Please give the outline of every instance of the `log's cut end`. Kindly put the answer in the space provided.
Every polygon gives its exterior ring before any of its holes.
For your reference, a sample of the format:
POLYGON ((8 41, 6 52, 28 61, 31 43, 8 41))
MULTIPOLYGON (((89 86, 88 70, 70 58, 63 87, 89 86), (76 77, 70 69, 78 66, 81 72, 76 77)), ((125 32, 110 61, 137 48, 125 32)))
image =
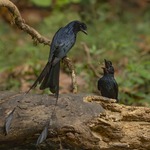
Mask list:
MULTIPOLYGON (((87 149, 92 150, 90 149, 99 150, 99 149, 106 150, 117 150, 122 149, 126 150, 131 149, 150 149, 150 108, 143 107, 127 106, 116 103, 116 101, 112 99, 108 99, 100 96, 89 95, 85 94, 65 94, 59 96, 58 104, 55 110, 55 116, 50 122, 47 139, 40 146, 41 149, 68 149, 72 150, 77 149, 82 150, 87 149)), ((44 128, 52 113, 55 104, 55 100, 54 96, 44 95, 37 95, 29 94, 25 96, 22 94, 17 94, 9 92, 0 92, 0 149, 9 149, 13 148, 24 149, 36 149, 36 141, 38 137, 44 128), (6 137, 3 132, 5 119, 6 119, 8 115, 16 107, 13 118, 9 132, 6 137)))

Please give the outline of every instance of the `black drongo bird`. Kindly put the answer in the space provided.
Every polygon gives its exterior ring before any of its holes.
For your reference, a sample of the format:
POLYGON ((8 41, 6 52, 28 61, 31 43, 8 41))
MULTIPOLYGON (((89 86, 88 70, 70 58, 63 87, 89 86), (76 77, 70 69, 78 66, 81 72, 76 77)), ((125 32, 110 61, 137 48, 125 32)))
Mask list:
POLYGON ((58 99, 59 91, 59 76, 60 64, 60 60, 65 57, 70 50, 74 45, 76 41, 76 37, 78 32, 81 31, 86 34, 87 34, 86 29, 87 31, 87 27, 86 24, 83 23, 78 21, 72 21, 64 27, 60 28, 55 34, 52 40, 52 42, 50 48, 50 52, 47 64, 46 65, 37 79, 31 87, 28 92, 33 88, 35 88, 39 82, 40 86, 41 91, 42 90, 46 88, 49 88, 52 93, 56 93, 55 94, 58 99))
POLYGON ((114 77, 114 67, 112 66, 112 62, 110 61, 104 60, 105 62, 105 67, 102 67, 103 69, 104 74, 103 77, 98 80, 98 90, 102 91, 101 92, 101 95, 105 97, 116 99, 118 103, 118 85, 114 77))

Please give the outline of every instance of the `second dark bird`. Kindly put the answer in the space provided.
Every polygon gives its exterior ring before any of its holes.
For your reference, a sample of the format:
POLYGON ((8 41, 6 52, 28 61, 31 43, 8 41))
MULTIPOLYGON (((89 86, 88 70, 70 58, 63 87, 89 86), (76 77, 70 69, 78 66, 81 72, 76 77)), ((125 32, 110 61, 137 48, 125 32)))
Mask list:
POLYGON ((72 48, 76 41, 76 37, 78 32, 81 31, 86 34, 87 34, 86 29, 87 31, 87 27, 86 24, 83 23, 78 21, 72 21, 64 27, 60 28, 55 34, 52 40, 52 42, 50 48, 50 52, 47 64, 46 65, 34 83, 28 91, 28 93, 31 89, 36 87, 39 82, 40 86, 41 91, 42 90, 46 88, 49 88, 50 91, 56 95, 56 96, 58 100, 59 90, 59 78, 60 64, 60 60, 65 57, 70 50, 72 48))
POLYGON ((98 80, 98 89, 101 93, 102 96, 109 98, 116 99, 118 103, 118 85, 114 77, 114 66, 113 68, 112 63, 111 61, 107 61, 105 58, 104 62, 105 60, 105 67, 101 67, 103 68, 103 73, 104 73, 103 77, 98 80))

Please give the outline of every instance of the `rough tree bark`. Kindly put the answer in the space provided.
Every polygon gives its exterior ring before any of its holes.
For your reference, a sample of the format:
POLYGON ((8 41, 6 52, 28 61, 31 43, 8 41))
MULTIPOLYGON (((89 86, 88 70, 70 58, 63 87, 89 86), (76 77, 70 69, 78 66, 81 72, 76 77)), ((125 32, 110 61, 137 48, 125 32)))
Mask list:
MULTIPOLYGON (((87 150, 135 150, 146 150, 150 149, 150 108, 144 107, 127 106, 120 104, 115 103, 115 100, 109 99, 99 96, 89 96, 85 94, 76 95, 72 94, 67 95, 60 95, 60 96, 56 110, 56 118, 54 118, 51 125, 49 129, 47 140, 40 145, 40 149, 52 149, 87 150)), ((28 94, 22 100, 22 94, 17 94, 9 92, 0 92, 0 149, 36 149, 35 144, 37 139, 39 135, 43 129, 49 118, 53 109, 55 103, 55 99, 53 96, 45 95, 38 95, 28 94), (3 132, 4 124, 5 120, 8 115, 16 106, 16 108, 9 133, 6 137, 3 132)))

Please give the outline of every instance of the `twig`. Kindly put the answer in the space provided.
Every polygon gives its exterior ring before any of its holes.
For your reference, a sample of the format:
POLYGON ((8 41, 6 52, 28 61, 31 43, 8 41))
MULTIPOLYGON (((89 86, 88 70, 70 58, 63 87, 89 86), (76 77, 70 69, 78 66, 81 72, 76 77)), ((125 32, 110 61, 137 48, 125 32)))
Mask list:
POLYGON ((91 61, 92 63, 90 53, 88 46, 87 47, 86 43, 83 42, 81 43, 87 56, 87 62, 89 66, 94 73, 96 77, 99 77, 100 76, 98 72, 97 72, 95 68, 92 64, 91 61))
POLYGON ((72 91, 73 93, 77 93, 77 84, 75 71, 74 66, 70 59, 68 57, 64 57, 63 59, 63 63, 66 64, 69 69, 71 73, 72 81, 72 91))
POLYGON ((32 39, 34 39, 35 42, 38 43, 36 42, 42 43, 46 45, 50 45, 50 40, 45 37, 40 35, 35 29, 26 24, 23 18, 22 18, 20 13, 18 9, 11 1, 7 0, 0 0, 0 6, 2 6, 8 8, 9 12, 13 15, 14 19, 13 17, 14 21, 13 19, 14 23, 18 26, 17 27, 30 35, 31 35, 32 39))

